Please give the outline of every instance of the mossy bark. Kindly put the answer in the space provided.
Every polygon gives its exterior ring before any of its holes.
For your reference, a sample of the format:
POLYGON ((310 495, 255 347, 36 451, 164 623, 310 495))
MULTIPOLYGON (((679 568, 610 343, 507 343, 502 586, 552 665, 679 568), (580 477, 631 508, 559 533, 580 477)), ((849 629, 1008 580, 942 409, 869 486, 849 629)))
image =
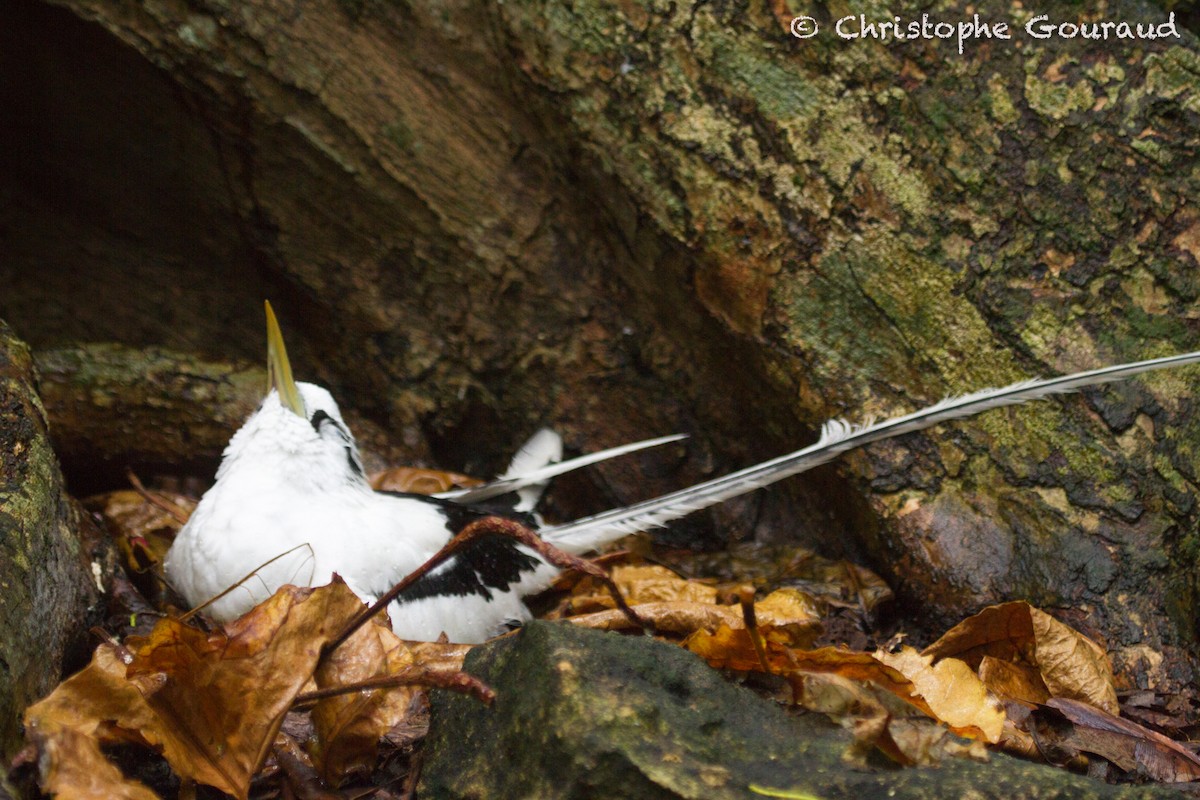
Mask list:
MULTIPOLYGON (((1195 211, 1200 58, 1191 35, 1148 41, 1036 40, 1022 31, 1027 13, 998 0, 925 4, 578 2, 244 2, 58 2, 78 15, 21 0, 0 51, 48 92, 7 89, 21 132, 76 130, 75 138, 40 136, 22 160, 8 153, 16 248, 0 275, 11 287, 0 305, 40 347, 101 339, 166 346, 221 359, 258 355, 260 296, 270 293, 294 339, 299 376, 328 383, 343 401, 380 421, 417 456, 484 473, 539 423, 560 426, 572 446, 592 448, 679 429, 695 433, 689 460, 603 473, 610 502, 621 502, 795 448, 823 418, 904 412, 954 392, 1193 348, 1200 218, 1195 211), (829 26, 849 14, 1008 21, 1012 40, 892 43, 838 39, 829 26), (826 32, 802 41, 788 34, 788 19, 804 13, 826 32), (50 215, 65 193, 75 199, 72 215, 50 215)), ((1193 374, 1180 371, 1068 400, 1001 412, 887 445, 718 512, 715 537, 803 538, 872 562, 934 629, 994 600, 1025 596, 1105 639, 1123 674, 1146 686, 1177 687, 1196 677, 1197 524, 1193 374)), ((1094 17, 1161 24, 1167 16, 1139 3, 1053 3, 1037 10, 1061 21, 1094 17)), ((695 525, 677 538, 705 539, 695 525)))
POLYGON ((0 321, 0 755, 10 758, 22 744, 20 717, 25 707, 47 693, 61 678, 65 659, 80 655, 88 627, 103 621, 103 582, 112 569, 110 552, 100 540, 86 541, 81 535, 81 513, 64 492, 63 481, 48 435, 44 411, 34 389, 32 362, 27 347, 0 321))

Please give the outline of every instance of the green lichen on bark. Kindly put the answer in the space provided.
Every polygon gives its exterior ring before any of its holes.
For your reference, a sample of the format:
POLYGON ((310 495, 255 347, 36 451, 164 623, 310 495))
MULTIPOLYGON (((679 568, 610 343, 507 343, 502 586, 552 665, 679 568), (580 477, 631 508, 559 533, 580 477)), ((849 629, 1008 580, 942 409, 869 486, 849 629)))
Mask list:
MULTIPOLYGON (((787 4, 787 14, 809 14, 825 24, 845 14, 990 20, 1010 23, 1013 40, 969 43, 961 56, 950 42, 839 41, 831 35, 796 41, 765 9, 740 6, 616 5, 597 0, 548 10, 547 4, 506 4, 502 11, 537 80, 566 103, 572 132, 621 182, 664 231, 695 256, 690 279, 702 304, 731 330, 803 357, 776 361, 764 350, 762 373, 805 400, 795 411, 803 419, 902 412, 952 394, 1029 377, 1193 349, 1187 318, 1198 295, 1194 261, 1200 253, 1200 222, 1186 201, 1200 193, 1196 162, 1198 61, 1194 41, 1038 41, 1024 33, 1028 12, 1000 2, 886 6, 787 4), (603 19, 587 36, 586 57, 566 65, 575 27, 603 19)), ((1068 401, 988 414, 955 432, 929 434, 957 465, 956 491, 1004 496, 1015 557, 1007 573, 992 571, 975 603, 1033 593, 1050 605, 1078 603, 1080 586, 1102 629, 1119 615, 1118 593, 1146 592, 1147 581, 1192 585, 1196 578, 1185 531, 1194 529, 1196 485, 1189 471, 1161 477, 1149 463, 1183 460, 1180 441, 1162 432, 1187 421, 1187 378, 1153 377, 1129 389, 1092 392, 1088 402, 1068 401), (1049 552, 1067 552, 1084 573, 1035 567, 1049 552), (1153 437, 1117 439, 1137 419, 1152 420, 1153 437), (1138 560, 1137 550, 1165 552, 1165 560, 1138 560)), ((882 543, 876 552, 883 568, 922 599, 931 576, 980 571, 983 556, 961 547, 950 562, 894 565, 882 543)), ((1036 10, 1057 20, 1108 19, 1161 22, 1149 8, 1112 2, 1088 8, 1061 2, 1036 10)), ((871 502, 897 536, 905 508, 934 501, 938 488, 895 502, 893 479, 871 502)), ((985 535, 996 509, 946 504, 962 536, 985 535)), ((1192 644, 1192 627, 1148 624, 1138 635, 1166 647, 1192 644)), ((850 466, 865 485, 877 481, 868 458, 850 466)), ((1116 646, 1132 634, 1111 623, 1116 646)), ((933 600, 950 617, 962 608, 933 600)))

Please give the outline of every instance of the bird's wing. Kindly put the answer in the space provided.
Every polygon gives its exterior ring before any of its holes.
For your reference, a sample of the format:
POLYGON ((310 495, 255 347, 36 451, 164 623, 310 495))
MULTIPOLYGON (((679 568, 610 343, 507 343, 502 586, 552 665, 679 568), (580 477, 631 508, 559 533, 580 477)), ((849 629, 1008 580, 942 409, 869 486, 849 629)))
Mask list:
MULTIPOLYGON (((444 492, 434 496, 465 504, 480 502, 504 494, 539 484, 559 475, 593 464, 652 447, 684 439, 687 435, 677 434, 632 443, 600 451, 542 467, 521 475, 514 475, 511 467, 506 476, 481 486, 444 492)), ((520 452, 514 462, 521 456, 520 452)))
POLYGON ((1144 372, 1200 362, 1200 352, 1186 354, 1109 367, 1045 380, 1029 380, 998 389, 987 389, 963 396, 947 399, 917 412, 876 423, 855 425, 837 419, 826 422, 817 443, 797 451, 694 486, 626 507, 539 530, 544 539, 569 552, 586 552, 627 534, 655 527, 826 463, 845 451, 884 439, 924 429, 939 423, 976 414, 989 409, 1017 404, 1055 394, 1070 392, 1087 386, 1120 380, 1144 372))

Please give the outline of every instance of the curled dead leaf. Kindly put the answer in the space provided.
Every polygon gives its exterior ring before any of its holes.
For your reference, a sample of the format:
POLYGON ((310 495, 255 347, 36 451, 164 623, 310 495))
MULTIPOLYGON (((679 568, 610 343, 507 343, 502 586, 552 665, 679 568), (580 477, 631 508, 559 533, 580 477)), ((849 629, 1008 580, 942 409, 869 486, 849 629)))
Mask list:
MULTIPOLYGON (((313 755, 322 778, 331 785, 337 785, 353 771, 374 766, 377 742, 390 729, 404 721, 413 698, 420 689, 415 686, 399 686, 330 697, 319 701, 313 709, 312 716, 317 733, 313 755)), ((413 653, 391 630, 377 619, 361 627, 345 642, 330 653, 317 669, 315 676, 317 686, 322 689, 400 673, 414 663, 413 653)))
MULTIPOLYGON (((958 624, 923 652, 937 659, 953 656, 978 669, 986 656, 1017 665, 1025 675, 1020 683, 1010 681, 1004 686, 1035 695, 1041 691, 1028 668, 1035 670, 1049 696, 1080 700, 1115 714, 1119 713, 1113 672, 1104 649, 1082 634, 1027 603, 1018 601, 992 606, 958 624)), ((1012 671, 1005 673, 1006 680, 1013 677, 1012 671)), ((1003 687, 998 683, 995 688, 999 692, 1003 687)))
POLYGON ((1162 782, 1189 782, 1200 780, 1200 757, 1167 737, 1133 722, 1120 718, 1082 702, 1061 698, 1055 698, 1046 704, 1067 719, 1071 725, 1054 727, 1048 734, 1045 730, 1040 734, 1043 738, 1048 735, 1055 736, 1055 745, 1101 756, 1127 772, 1138 770, 1154 780, 1162 782))
POLYGON ((131 572, 139 573, 155 567, 161 563, 176 534, 196 505, 195 499, 176 493, 155 492, 158 503, 150 501, 145 494, 134 490, 121 490, 91 497, 83 502, 87 508, 100 514, 109 532, 115 539, 127 567, 131 572))
POLYGON ((935 664, 932 656, 919 654, 915 649, 906 646, 896 653, 877 652, 874 658, 900 672, 911 681, 916 691, 927 703, 937 719, 947 724, 955 732, 973 739, 982 739, 990 743, 998 742, 1004 730, 1005 713, 973 670, 963 661, 953 658, 943 658, 935 664))
MULTIPOLYGON (((633 606, 639 617, 651 625, 657 633, 688 636, 702 632, 715 633, 723 628, 741 631, 746 629, 741 607, 682 601, 640 603, 633 606)), ((813 609, 815 605, 794 597, 775 598, 763 611, 763 604, 774 595, 755 604, 760 632, 765 638, 783 641, 796 646, 809 646, 821 632, 820 617, 813 609)), ((633 623, 619 610, 613 609, 566 618, 574 624, 607 630, 625 630, 633 627, 633 623)), ((779 590, 788 594, 796 590, 779 590)))
POLYGON ((97 648, 89 665, 57 687, 52 694, 27 709, 24 718, 27 737, 39 752, 40 786, 46 793, 59 797, 72 797, 84 800, 111 798, 123 800, 155 800, 158 796, 141 783, 127 778, 104 755, 101 746, 137 736, 135 732, 153 723, 154 716, 137 689, 125 679, 126 665, 116 646, 105 643, 97 648))

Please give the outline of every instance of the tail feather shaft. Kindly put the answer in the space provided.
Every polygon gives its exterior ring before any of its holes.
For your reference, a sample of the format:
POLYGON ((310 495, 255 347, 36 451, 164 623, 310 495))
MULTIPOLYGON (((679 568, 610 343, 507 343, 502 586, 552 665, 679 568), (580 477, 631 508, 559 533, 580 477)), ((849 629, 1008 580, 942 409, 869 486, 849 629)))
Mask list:
POLYGON ((1144 372, 1199 363, 1200 351, 1185 354, 1115 366, 1053 378, 1029 380, 998 389, 987 389, 948 399, 913 413, 875 423, 855 425, 836 419, 825 423, 818 442, 795 452, 743 469, 734 473, 626 507, 612 510, 561 525, 542 528, 541 533, 546 540, 567 551, 579 553, 594 549, 627 534, 664 525, 671 521, 814 468, 851 449, 992 409, 1017 404, 1098 384, 1121 380, 1144 372))

